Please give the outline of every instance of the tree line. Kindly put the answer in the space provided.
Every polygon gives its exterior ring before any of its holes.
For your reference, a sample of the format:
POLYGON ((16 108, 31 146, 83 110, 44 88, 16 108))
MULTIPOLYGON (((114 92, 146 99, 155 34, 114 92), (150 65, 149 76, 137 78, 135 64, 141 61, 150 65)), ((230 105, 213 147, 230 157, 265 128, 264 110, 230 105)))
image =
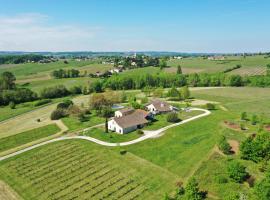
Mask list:
POLYGON ((62 78, 75 78, 80 76, 80 71, 75 69, 68 69, 66 70, 62 69, 58 69, 60 70, 55 70, 52 72, 52 76, 55 78, 61 79, 62 78))
POLYGON ((26 55, 4 55, 0 56, 0 64, 17 64, 29 62, 38 62, 42 60, 47 58, 46 56, 33 54, 28 54, 26 55))

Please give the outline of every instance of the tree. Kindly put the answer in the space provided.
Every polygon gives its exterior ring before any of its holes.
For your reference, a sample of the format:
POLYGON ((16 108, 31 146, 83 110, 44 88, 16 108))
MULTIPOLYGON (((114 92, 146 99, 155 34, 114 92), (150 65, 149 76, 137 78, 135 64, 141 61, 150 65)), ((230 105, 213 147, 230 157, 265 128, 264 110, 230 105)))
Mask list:
POLYGON ((270 76, 270 64, 267 64, 267 76, 270 76))
POLYGON ((198 184, 195 178, 192 177, 188 182, 185 188, 185 195, 186 199, 191 200, 200 200, 204 199, 204 195, 203 194, 199 189, 198 184))
POLYGON ((10 90, 15 89, 15 85, 16 77, 10 72, 3 72, 0 76, 0 91, 3 90, 10 90))
POLYGON ((161 70, 167 67, 167 64, 165 59, 163 59, 165 58, 161 59, 160 64, 160 66, 159 66, 161 70))
POLYGON ((238 162, 236 161, 231 161, 228 165, 227 170, 230 178, 231 178, 235 181, 239 183, 241 183, 245 181, 248 177, 248 173, 246 172, 246 168, 238 162))
POLYGON ((172 88, 168 90, 167 96, 170 97, 171 97, 178 100, 181 99, 181 93, 177 90, 175 86, 172 87, 172 88))
POLYGON ((64 101, 60 103, 57 105, 57 109, 65 109, 69 108, 69 106, 73 105, 73 102, 70 100, 64 100, 64 101))
POLYGON ((221 136, 218 142, 218 146, 221 151, 226 154, 230 154, 231 152, 231 147, 227 141, 225 137, 226 136, 221 136))
POLYGON ((188 99, 190 96, 190 91, 188 87, 189 86, 185 86, 181 88, 181 95, 183 99, 188 99))
POLYGON ((106 118, 105 119, 105 132, 108 133, 108 118, 112 116, 113 112, 110 106, 106 106, 102 108, 102 117, 106 118))
POLYGON ((59 119, 64 117, 67 116, 67 112, 63 109, 58 109, 54 110, 51 114, 51 118, 50 116, 51 120, 59 120, 59 119))
POLYGON ((153 91, 153 97, 163 97, 163 88, 159 88, 161 87, 157 88, 153 91))
POLYGON ((177 113, 175 112, 171 112, 167 114, 167 122, 169 122, 174 123, 179 121, 180 120, 177 113))
POLYGON ((99 93, 103 92, 103 85, 101 81, 99 79, 98 81, 94 81, 94 82, 90 84, 89 91, 92 92, 99 93))
POLYGON ((102 111, 104 107, 111 107, 112 105, 111 101, 109 99, 105 98, 105 96, 103 94, 95 93, 90 96, 90 102, 89 100, 90 107, 91 109, 96 110, 99 115, 102 114, 102 111))
POLYGON ((177 68, 177 74, 182 74, 182 70, 180 65, 178 65, 177 68))

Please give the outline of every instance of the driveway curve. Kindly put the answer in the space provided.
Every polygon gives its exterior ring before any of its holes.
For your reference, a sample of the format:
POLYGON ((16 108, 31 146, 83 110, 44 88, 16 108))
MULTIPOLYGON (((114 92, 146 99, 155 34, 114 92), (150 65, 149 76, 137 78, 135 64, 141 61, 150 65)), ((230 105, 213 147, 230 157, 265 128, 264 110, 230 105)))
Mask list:
POLYGON ((100 145, 105 146, 111 147, 122 146, 126 146, 138 143, 147 139, 151 138, 155 138, 161 136, 162 133, 167 130, 173 127, 178 126, 203 117, 207 116, 211 114, 211 112, 207 110, 199 108, 192 108, 189 110, 194 111, 202 111, 205 113, 190 118, 174 124, 169 125, 160 129, 152 131, 144 131, 144 135, 136 139, 126 142, 117 143, 113 143, 102 141, 92 137, 86 136, 64 136, 47 141, 18 151, 7 155, 2 157, 0 157, 0 161, 4 160, 9 158, 20 154, 39 147, 42 146, 55 142, 66 140, 75 139, 81 139, 93 142, 100 145))

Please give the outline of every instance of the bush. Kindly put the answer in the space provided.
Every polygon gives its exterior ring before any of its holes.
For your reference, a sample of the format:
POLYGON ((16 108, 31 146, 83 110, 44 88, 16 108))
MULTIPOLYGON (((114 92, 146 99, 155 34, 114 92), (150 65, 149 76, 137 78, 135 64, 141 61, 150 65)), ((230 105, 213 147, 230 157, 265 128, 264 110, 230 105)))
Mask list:
POLYGON ((229 177, 231 178, 235 181, 239 183, 241 183, 245 181, 248 177, 249 176, 247 172, 246 173, 246 168, 238 162, 236 161, 231 161, 228 166, 227 171, 228 169, 229 177))
POLYGON ((241 120, 247 120, 247 113, 246 112, 242 112, 241 115, 241 120))
POLYGON ((16 105, 12 100, 9 104, 9 106, 11 109, 15 109, 16 105))
POLYGON ((230 154, 231 152, 231 147, 224 136, 222 136, 219 140, 218 142, 218 146, 221 151, 225 154, 230 154))
POLYGON ((223 184, 228 182, 227 178, 223 176, 220 175, 215 177, 215 181, 220 184, 223 184))
POLYGON ((140 129, 138 129, 137 132, 138 135, 143 135, 145 133, 140 129))
POLYGON ((121 151, 120 149, 120 154, 123 155, 127 153, 127 151, 123 149, 121 151))
POLYGON ((74 86, 69 89, 72 95, 73 93, 74 95, 77 94, 82 94, 82 90, 80 86, 74 86))
POLYGON ((215 110, 215 104, 211 103, 207 103, 206 105, 206 109, 211 110, 215 110))
POLYGON ((69 108, 69 106, 73 105, 73 102, 70 100, 66 100, 62 102, 57 105, 57 109, 65 109, 69 108))
POLYGON ((49 99, 43 99, 41 100, 40 100, 34 103, 35 108, 36 107, 47 104, 53 101, 49 99))
POLYGON ((167 114, 167 122, 175 123, 176 122, 180 121, 180 120, 177 113, 175 112, 171 112, 167 114))
POLYGON ((59 85, 57 86, 46 88, 43 89, 40 94, 41 98, 50 99, 54 98, 58 98, 70 95, 70 91, 68 91, 66 87, 62 85, 59 85))
POLYGON ((51 114, 51 120, 58 120, 62 118, 67 116, 67 114, 65 110, 61 109, 58 109, 54 110, 51 114))

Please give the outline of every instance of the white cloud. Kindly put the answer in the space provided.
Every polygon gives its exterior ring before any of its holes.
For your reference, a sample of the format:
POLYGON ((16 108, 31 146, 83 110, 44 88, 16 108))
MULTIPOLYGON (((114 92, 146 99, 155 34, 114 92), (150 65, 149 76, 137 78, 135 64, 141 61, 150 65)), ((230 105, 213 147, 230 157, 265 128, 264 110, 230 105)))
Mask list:
POLYGON ((88 45, 94 39, 96 34, 100 31, 100 28, 85 27, 77 25, 62 25, 58 26, 54 25, 48 25, 49 17, 44 15, 33 13, 10 17, 6 16, 0 16, 0 50, 5 51, 9 50, 24 51, 63 51, 82 50, 91 49, 88 45))

